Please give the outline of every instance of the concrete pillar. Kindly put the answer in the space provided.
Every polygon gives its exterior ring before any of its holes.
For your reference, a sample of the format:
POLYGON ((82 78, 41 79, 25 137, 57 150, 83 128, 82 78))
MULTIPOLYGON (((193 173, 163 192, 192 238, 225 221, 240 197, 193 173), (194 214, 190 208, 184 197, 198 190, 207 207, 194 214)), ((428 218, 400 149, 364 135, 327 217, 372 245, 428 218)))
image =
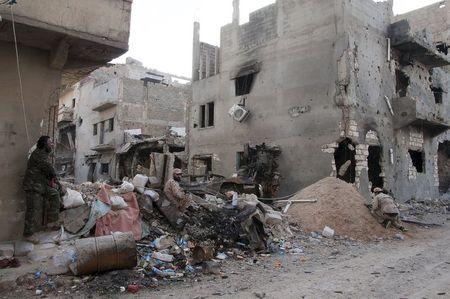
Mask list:
POLYGON ((232 23, 236 25, 239 25, 240 19, 240 0, 233 0, 233 14, 232 23))
POLYGON ((199 79, 200 65, 200 23, 198 22, 194 22, 193 39, 193 50, 192 71, 192 81, 198 81, 199 79))

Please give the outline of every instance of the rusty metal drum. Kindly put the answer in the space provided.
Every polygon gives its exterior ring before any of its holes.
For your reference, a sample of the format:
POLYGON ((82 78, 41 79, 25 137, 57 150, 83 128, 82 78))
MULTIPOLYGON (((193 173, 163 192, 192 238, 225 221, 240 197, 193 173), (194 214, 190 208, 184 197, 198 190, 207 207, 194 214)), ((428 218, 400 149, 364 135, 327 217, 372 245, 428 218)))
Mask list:
POLYGON ((137 256, 136 245, 132 232, 127 233, 114 233, 111 235, 92 238, 78 239, 75 243, 77 261, 76 264, 76 269, 77 275, 82 275, 108 271, 133 268, 137 265, 137 256))

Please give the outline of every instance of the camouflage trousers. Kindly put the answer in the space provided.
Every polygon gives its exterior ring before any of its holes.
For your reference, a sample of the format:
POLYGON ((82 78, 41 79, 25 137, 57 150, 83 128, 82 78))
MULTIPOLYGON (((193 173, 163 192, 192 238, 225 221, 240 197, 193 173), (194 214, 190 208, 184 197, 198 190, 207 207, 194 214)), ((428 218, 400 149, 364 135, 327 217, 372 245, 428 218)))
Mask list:
POLYGON ((60 205, 60 193, 57 189, 46 186, 44 195, 38 192, 26 191, 26 204, 25 223, 24 236, 30 236, 36 232, 43 230, 46 224, 58 221, 59 217, 60 205))
POLYGON ((403 228, 403 226, 398 214, 391 215, 387 214, 384 213, 378 210, 374 212, 373 213, 373 214, 379 223, 385 226, 389 222, 391 223, 389 224, 396 228, 403 228))

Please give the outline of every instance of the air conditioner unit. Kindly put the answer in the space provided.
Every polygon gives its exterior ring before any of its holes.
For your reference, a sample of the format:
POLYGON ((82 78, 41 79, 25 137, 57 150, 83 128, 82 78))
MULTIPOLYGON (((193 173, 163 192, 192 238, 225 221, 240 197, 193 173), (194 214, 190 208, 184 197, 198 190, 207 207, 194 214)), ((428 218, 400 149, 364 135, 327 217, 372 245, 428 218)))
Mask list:
POLYGON ((234 120, 235 120, 239 122, 243 122, 249 115, 251 113, 242 106, 236 104, 232 106, 228 113, 229 113, 230 116, 234 118, 234 120))

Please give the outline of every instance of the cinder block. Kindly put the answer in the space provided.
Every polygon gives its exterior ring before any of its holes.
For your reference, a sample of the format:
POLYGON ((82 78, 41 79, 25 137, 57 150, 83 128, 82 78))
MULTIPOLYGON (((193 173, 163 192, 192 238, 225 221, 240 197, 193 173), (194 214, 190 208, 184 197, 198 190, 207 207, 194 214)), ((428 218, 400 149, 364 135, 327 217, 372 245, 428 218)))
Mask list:
POLYGON ((5 258, 10 258, 14 256, 14 244, 12 243, 2 243, 4 244, 0 244, 0 257, 5 258))

